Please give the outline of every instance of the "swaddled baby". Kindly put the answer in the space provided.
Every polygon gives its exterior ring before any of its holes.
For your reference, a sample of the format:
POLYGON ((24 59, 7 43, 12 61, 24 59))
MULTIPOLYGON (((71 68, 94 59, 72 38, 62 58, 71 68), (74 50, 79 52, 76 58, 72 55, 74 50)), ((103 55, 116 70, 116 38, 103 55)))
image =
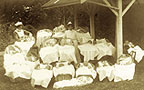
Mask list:
MULTIPOLYGON (((96 72, 93 67, 90 63, 80 63, 80 64, 77 70, 76 71, 76 78, 74 78, 67 80, 66 79, 58 82, 55 82, 53 86, 55 88, 72 87, 70 86, 81 86, 89 84, 93 82, 93 79, 97 78, 96 77, 96 72)), ((71 71, 71 69, 68 70, 71 71)))
POLYGON ((57 81, 68 80, 72 79, 75 75, 75 70, 73 65, 65 61, 61 62, 56 63, 56 67, 53 68, 55 79, 57 81))
POLYGON ((88 62, 83 62, 85 63, 80 63, 76 71, 76 77, 86 76, 87 77, 91 77, 93 79, 97 78, 96 77, 95 65, 94 67, 94 65, 88 62))
POLYGON ((21 78, 30 79, 32 71, 35 66, 36 65, 30 62, 26 61, 25 55, 21 52, 20 48, 19 48, 15 45, 11 45, 7 47, 4 55, 4 67, 6 71, 5 75, 14 79, 19 77, 21 78))
POLYGON ((53 73, 52 69, 53 67, 49 64, 39 64, 35 69, 32 74, 31 79, 32 77, 31 82, 31 83, 34 88, 35 85, 39 85, 45 88, 47 88, 50 82, 52 77, 53 77, 53 73))
POLYGON ((72 62, 77 63, 76 55, 75 51, 76 53, 75 46, 74 48, 73 43, 71 39, 62 39, 60 42, 60 46, 59 44, 58 49, 60 60, 58 61, 66 61, 70 63, 72 62))
POLYGON ((49 39, 45 39, 42 45, 42 47, 53 46, 55 46, 57 43, 57 39, 51 38, 47 38, 49 39))
POLYGON ((44 40, 50 38, 52 35, 52 31, 49 29, 41 29, 43 30, 39 30, 37 33, 37 37, 36 42, 37 47, 39 47, 43 44, 44 40))
POLYGON ((42 58, 43 63, 50 63, 58 61, 59 56, 58 53, 58 49, 57 40, 53 38, 49 39, 46 39, 43 44, 39 52, 40 56, 41 60, 42 58))
POLYGON ((108 78, 109 81, 112 81, 114 78, 114 73, 113 75, 114 70, 114 66, 115 62, 114 58, 111 56, 105 55, 107 56, 102 57, 98 62, 98 67, 96 68, 97 72, 99 75, 99 80, 101 81, 105 79, 106 78, 108 78))
POLYGON ((18 46, 14 45, 10 45, 8 46, 7 46, 5 50, 5 54, 8 54, 13 55, 17 53, 21 53, 22 51, 18 46))
POLYGON ((117 64, 122 65, 129 65, 133 63, 134 63, 134 61, 132 57, 128 55, 124 54, 120 56, 118 60, 117 64))
POLYGON ((53 31, 54 33, 52 37, 60 39, 60 38, 64 38, 65 37, 65 33, 64 33, 66 29, 64 26, 65 25, 61 25, 59 26, 54 28, 53 31))
POLYGON ((73 41, 70 39, 64 39, 64 38, 60 40, 60 44, 61 46, 68 45, 73 45, 73 41))

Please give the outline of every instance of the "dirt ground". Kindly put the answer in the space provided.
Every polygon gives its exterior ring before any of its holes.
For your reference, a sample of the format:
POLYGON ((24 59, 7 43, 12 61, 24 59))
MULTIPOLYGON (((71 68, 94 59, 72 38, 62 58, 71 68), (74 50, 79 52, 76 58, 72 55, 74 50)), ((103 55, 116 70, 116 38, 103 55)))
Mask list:
POLYGON ((96 78, 96 79, 92 84, 80 87, 73 87, 58 89, 54 89, 52 88, 54 80, 53 79, 49 86, 50 87, 46 88, 46 89, 39 86, 36 86, 34 89, 31 85, 30 80, 22 80, 15 82, 11 82, 8 77, 7 77, 4 75, 5 71, 3 67, 3 58, 1 55, 0 60, 0 90, 144 90, 144 60, 143 60, 138 64, 136 66, 136 72, 133 80, 129 81, 124 81, 116 83, 107 81, 107 79, 105 79, 105 80, 101 82, 96 78))

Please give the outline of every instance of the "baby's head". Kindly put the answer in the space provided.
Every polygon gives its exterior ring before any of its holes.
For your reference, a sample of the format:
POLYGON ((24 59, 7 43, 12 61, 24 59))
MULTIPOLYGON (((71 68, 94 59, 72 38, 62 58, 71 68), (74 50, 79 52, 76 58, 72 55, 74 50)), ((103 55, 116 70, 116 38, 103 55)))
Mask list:
POLYGON ((66 39, 66 45, 73 45, 73 43, 71 39, 66 39))
POLYGON ((49 38, 45 40, 44 43, 43 47, 49 46, 53 46, 57 44, 57 39, 51 38, 49 38))
POLYGON ((62 46, 64 46, 66 41, 65 39, 61 39, 60 44, 62 46))

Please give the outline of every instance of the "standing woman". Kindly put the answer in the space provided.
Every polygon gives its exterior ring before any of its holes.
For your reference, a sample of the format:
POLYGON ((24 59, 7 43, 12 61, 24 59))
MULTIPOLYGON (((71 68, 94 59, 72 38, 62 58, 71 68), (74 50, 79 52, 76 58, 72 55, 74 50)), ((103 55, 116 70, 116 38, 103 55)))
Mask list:
POLYGON ((71 39, 72 40, 75 47, 76 56, 78 64, 81 62, 80 53, 78 49, 78 44, 77 37, 76 32, 77 34, 76 30, 73 29, 73 27, 72 22, 68 22, 67 26, 67 30, 65 32, 65 38, 67 39, 71 39))

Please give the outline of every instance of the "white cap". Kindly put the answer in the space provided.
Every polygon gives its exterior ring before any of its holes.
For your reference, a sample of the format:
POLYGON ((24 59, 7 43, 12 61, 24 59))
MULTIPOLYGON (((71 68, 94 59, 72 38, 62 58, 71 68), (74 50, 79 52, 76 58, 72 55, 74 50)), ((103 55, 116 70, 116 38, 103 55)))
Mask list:
POLYGON ((72 23, 73 22, 68 22, 67 26, 68 25, 71 25, 72 23))
POLYGON ((18 21, 15 25, 16 26, 23 25, 23 23, 18 21))

